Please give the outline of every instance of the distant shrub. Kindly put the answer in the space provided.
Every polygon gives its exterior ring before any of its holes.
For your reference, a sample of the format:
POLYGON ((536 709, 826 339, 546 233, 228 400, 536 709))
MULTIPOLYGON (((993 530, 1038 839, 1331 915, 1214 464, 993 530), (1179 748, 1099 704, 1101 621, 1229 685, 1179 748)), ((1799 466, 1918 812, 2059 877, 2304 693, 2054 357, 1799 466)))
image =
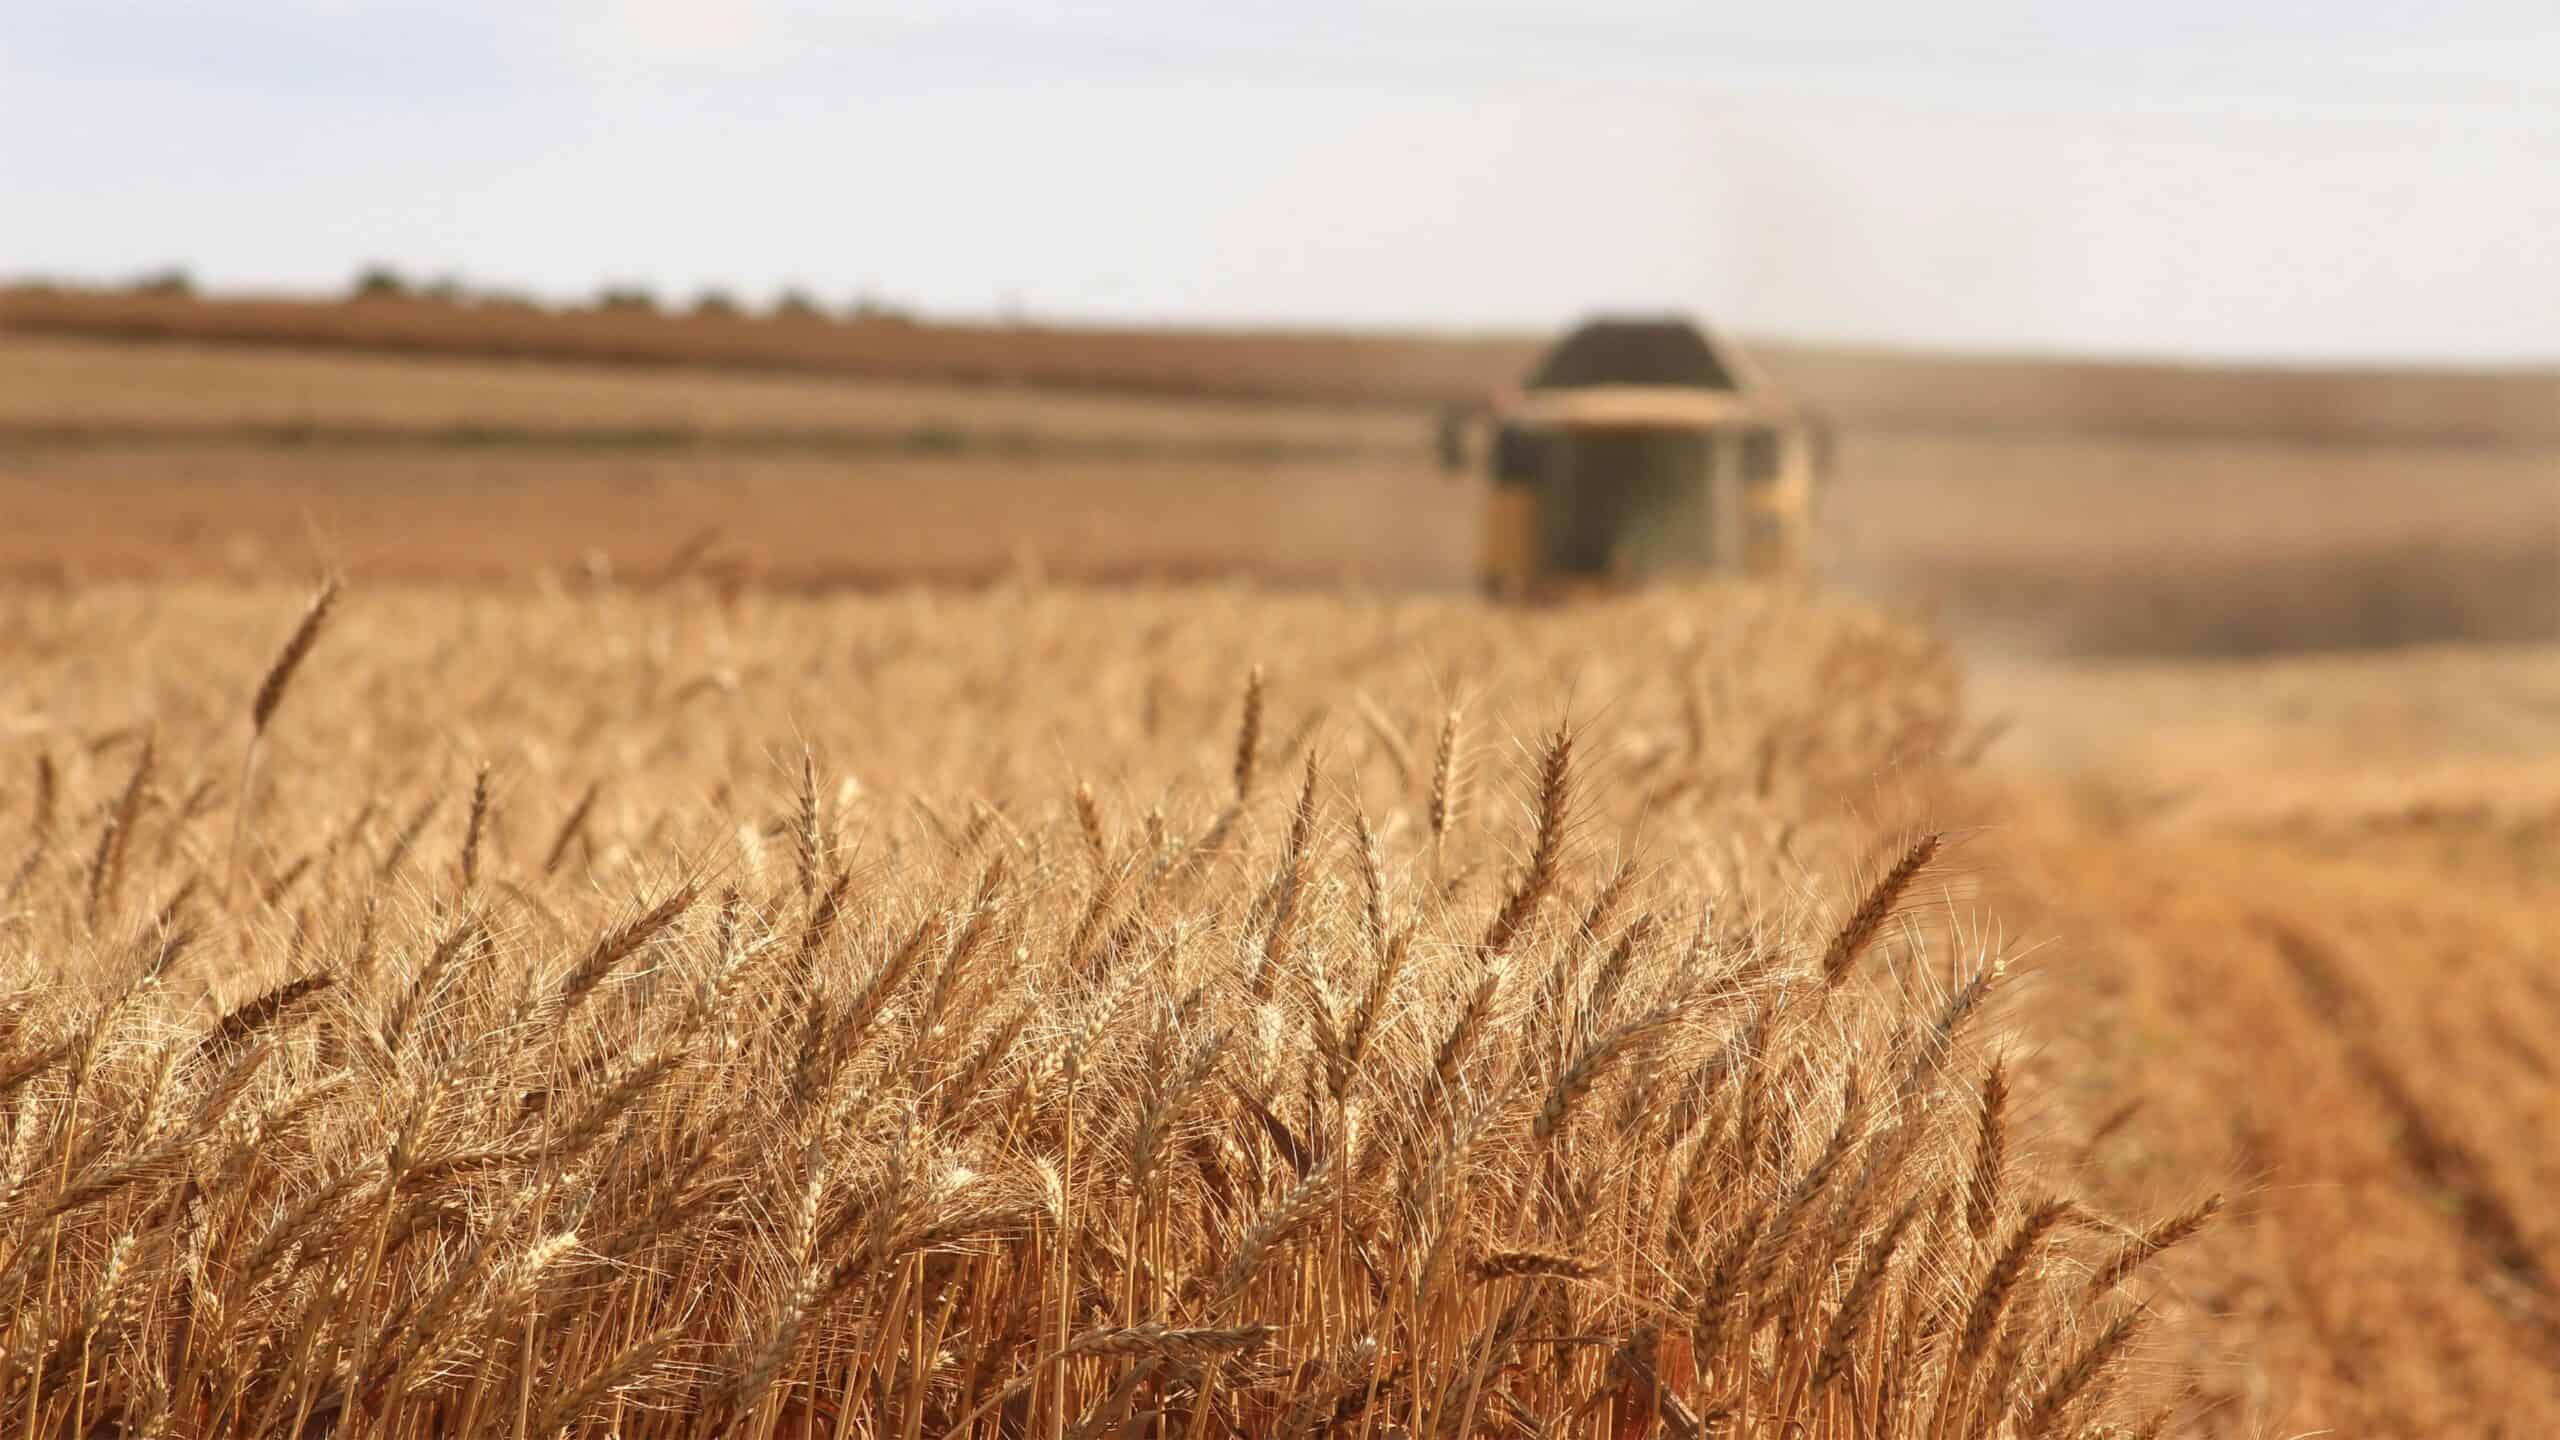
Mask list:
POLYGON ((908 325, 914 324, 917 318, 912 310, 866 292, 855 298, 850 308, 850 317, 857 322, 877 324, 908 325))
POLYGON ((822 318, 824 313, 816 299, 804 289, 791 288, 783 291, 776 299, 772 313, 778 318, 809 319, 822 318))
POLYGON ((131 287, 135 293, 155 295, 187 296, 196 293, 190 272, 182 267, 171 266, 136 278, 131 287))
POLYGON ((607 311, 654 312, 659 308, 655 294, 645 287, 634 285, 608 285, 599 294, 595 304, 598 309, 607 311))
POLYGON ((411 293, 411 286, 396 270, 386 265, 369 265, 359 272, 352 285, 350 298, 361 300, 405 297, 411 293))
POLYGON ((416 293, 419 298, 440 303, 452 304, 465 303, 470 299, 469 287, 460 276, 448 273, 431 278, 418 286, 416 293))
POLYGON ((730 317, 739 314, 741 308, 733 296, 725 291, 715 288, 702 291, 693 302, 693 313, 700 316, 730 317))

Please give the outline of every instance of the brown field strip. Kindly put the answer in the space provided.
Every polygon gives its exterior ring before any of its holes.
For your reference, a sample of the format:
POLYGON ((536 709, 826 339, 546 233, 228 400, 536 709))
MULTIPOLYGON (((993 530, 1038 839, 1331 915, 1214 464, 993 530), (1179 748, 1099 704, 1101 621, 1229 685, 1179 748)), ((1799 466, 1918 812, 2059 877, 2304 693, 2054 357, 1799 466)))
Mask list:
MULTIPOLYGON (((1199 330, 571 310, 410 300, 233 299, 20 286, 0 288, 0 332, 254 346, 275 345, 608 364, 821 372, 886 379, 1154 395, 1411 407, 1481 401, 1491 387, 1520 381, 1546 341, 1538 336, 1199 330)), ((2560 370, 2527 367, 2475 370, 2188 365, 2150 361, 1946 354, 1760 341, 1752 351, 1771 376, 1848 425, 1913 432, 2270 438, 2308 444, 2412 443, 2490 449, 2560 445, 2560 370)))
POLYGON ((1472 396, 1519 371, 1535 353, 1535 341, 1325 333, 1126 330, 1010 324, 921 324, 893 319, 676 315, 613 311, 550 312, 522 306, 453 304, 393 299, 356 303, 229 299, 0 288, 0 331, 137 340, 336 347, 427 355, 502 357, 626 366, 670 366, 826 373, 887 379, 1186 397, 1408 405, 1472 396))
POLYGON ((105 449, 0 455, 0 504, 17 522, 0 533, 0 572, 26 577, 240 577, 333 564, 374 579, 497 580, 597 571, 648 579, 679 559, 785 588, 985 581, 1030 569, 1064 578, 1123 579, 1236 576, 1297 583, 1340 581, 1445 588, 1466 584, 1473 558, 1472 491, 1414 463, 884 455, 731 455, 208 449, 105 449))
POLYGON ((269 444, 558 445, 620 443, 627 448, 693 445, 980 449, 1169 451, 1195 454, 1326 451, 1424 456, 1432 440, 1428 413, 1417 409, 1147 399, 1059 390, 840 375, 646 369, 590 364, 184 343, 139 344, 0 332, 0 446, 112 445, 120 439, 160 446, 269 444))

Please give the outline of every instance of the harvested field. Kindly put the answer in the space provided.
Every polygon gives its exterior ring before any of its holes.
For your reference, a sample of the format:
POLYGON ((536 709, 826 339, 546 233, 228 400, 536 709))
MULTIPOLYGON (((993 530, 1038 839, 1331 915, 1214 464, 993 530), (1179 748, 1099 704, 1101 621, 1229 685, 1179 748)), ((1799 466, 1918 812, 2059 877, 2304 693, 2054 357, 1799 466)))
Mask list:
POLYGON ((0 593, 16 860, 0 935, 1 1286, 0 1421, 33 1433, 340 1434, 1079 1434, 1138 1418, 1163 1433, 1642 1431, 1718 1426, 1806 1435, 2113 1434, 2187 1389, 2159 1360, 2184 1308, 2161 1284, 2204 1210, 2102 1211, 2008 1140, 1996 1012, 2006 957, 1935 901, 1938 842, 1912 825, 1958 732, 1949 661, 1925 635, 1849 611, 1741 589, 1677 593, 1530 618, 1444 601, 1369 602, 1186 590, 800 600, 668 590, 352 592, 304 616, 292 591, 155 587, 0 593))
MULTIPOLYGON (((809 374, 721 372, 0 334, 0 503, 26 521, 0 539, 0 574, 197 577, 334 563, 363 575, 409 578, 520 576, 538 570, 656 574, 680 551, 779 586, 987 579, 1032 565, 1061 578, 1221 576, 1447 589, 1472 579, 1478 492, 1432 464, 1430 412, 1414 406, 1184 400, 809 374)), ((1839 433, 1837 473, 1819 502, 1823 580, 1895 609, 1924 608, 1975 650, 2036 653, 2221 654, 2560 636, 2560 449, 2516 439, 2497 445, 1993 430, 1962 433, 1853 422, 1839 433)))
POLYGON ((1424 466, 1356 461, 1184 461, 1025 456, 574 454, 421 450, 378 452, 212 448, 0 453, 0 500, 23 524, 0 536, 0 572, 34 579, 240 577, 323 561, 365 576, 472 581, 595 571, 650 579, 677 565, 706 567, 782 587, 984 581, 1027 570, 1083 579, 1176 578, 1244 574, 1275 581, 1457 587, 1472 573, 1471 491, 1424 466))
POLYGON ((2428 446, 2309 446, 2275 440, 2106 442, 2060 438, 1882 435, 1852 432, 1843 437, 1839 483, 1825 499, 1823 522, 1833 573, 1878 599, 1926 601, 1947 624, 1986 649, 2043 653, 2262 654, 2294 649, 2387 646, 2449 640, 2504 642, 2560 638, 2560 449, 2474 450, 2428 446))
POLYGON ((2244 1176, 2216 1271, 2188 1276, 2217 1344, 2255 1364, 2214 1393, 2222 1428, 2231 1434, 2534 1435, 2560 1427, 2560 1231, 2545 1200, 2560 1179, 2552 1147, 2560 962, 2551 877, 2560 845, 2560 662, 2547 647, 2229 662, 2131 662, 2003 668, 1977 689, 2018 724, 1981 856, 1985 903, 2053 946, 2028 1010, 2043 1042, 2037 1077, 2098 1126, 2062 1146, 2115 1204, 2176 1192, 2200 1166, 2244 1176))
MULTIPOLYGON (((397 443, 0 445, 0 504, 22 522, 0 536, 0 573, 31 577, 214 577, 333 562, 361 575, 425 580, 586 571, 655 576, 681 554, 778 586, 982 580, 1031 566, 1062 579, 1225 576, 1447 591, 1472 581, 1479 489, 1420 456, 1198 453, 1094 455, 1035 443, 1024 451, 758 448, 656 441, 634 445, 397 443)), ((2455 641, 2539 641, 2560 633, 2560 454, 2424 450, 2337 452, 2259 445, 1975 440, 1851 432, 1816 523, 1821 580, 1896 610, 1925 610, 1973 651, 1994 654, 2231 654, 2455 641)))

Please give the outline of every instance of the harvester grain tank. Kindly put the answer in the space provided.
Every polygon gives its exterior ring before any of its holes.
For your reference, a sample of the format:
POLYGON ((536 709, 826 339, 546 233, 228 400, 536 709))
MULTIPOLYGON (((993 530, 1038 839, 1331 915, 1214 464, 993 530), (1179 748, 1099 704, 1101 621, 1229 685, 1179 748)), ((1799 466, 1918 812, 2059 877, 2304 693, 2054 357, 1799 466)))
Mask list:
POLYGON ((1462 420, 1443 417, 1443 463, 1463 467, 1474 450, 1490 482, 1484 514, 1482 579, 1494 591, 1514 595, 1686 574, 1729 573, 1769 576, 1799 573, 1804 568, 1808 514, 1822 444, 1817 424, 1750 366, 1739 350, 1685 318, 1597 318, 1572 331, 1547 352, 1521 387, 1499 393, 1475 416, 1490 432, 1482 446, 1464 444, 1462 420))

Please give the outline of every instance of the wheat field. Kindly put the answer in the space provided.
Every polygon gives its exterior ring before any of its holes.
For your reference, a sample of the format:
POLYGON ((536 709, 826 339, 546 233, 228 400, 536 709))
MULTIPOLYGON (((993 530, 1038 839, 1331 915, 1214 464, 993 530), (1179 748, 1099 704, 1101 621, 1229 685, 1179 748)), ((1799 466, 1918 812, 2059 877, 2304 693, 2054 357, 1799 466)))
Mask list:
POLYGON ((1962 844, 1928 825, 1970 750, 1951 659, 1930 635, 1844 606, 1744 587, 1665 592, 1556 612, 1205 587, 792 597, 681 581, 654 589, 114 586, 0 591, 0 729, 15 760, 0 794, 0 1429, 11 1435, 1349 1435, 2153 1436, 2190 1419, 2177 1249, 2220 1205, 2206 1181, 2137 1214, 2102 1207, 2035 1142, 2041 1102, 2004 1010, 2014 955, 1966 904, 1962 844))
POLYGON ((1541 611, 1468 602, 1477 491, 1431 466, 1421 408, 1118 396, 886 379, 10 335, 0 340, 0 985, 0 1434, 1793 1435, 2541 1436, 2560 1426, 2560 1230, 2553 1226, 2550 865, 2560 851, 2553 489, 2547 445, 2231 434, 2122 434, 1848 425, 1819 512, 1818 585, 1930 617, 1929 629, 1799 593, 1714 586, 1541 611), (310 570, 353 577, 298 646, 310 570))

